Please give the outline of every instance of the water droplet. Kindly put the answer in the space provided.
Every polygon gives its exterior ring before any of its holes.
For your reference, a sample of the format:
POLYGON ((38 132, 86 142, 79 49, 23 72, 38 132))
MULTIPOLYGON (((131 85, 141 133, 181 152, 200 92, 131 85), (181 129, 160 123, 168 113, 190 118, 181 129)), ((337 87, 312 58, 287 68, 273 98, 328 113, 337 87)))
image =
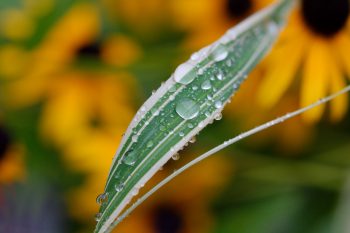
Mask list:
POLYGON ((188 141, 191 143, 195 143, 196 141, 196 137, 195 136, 193 137, 188 141))
POLYGON ((132 137, 132 141, 135 142, 137 142, 138 138, 138 135, 133 135, 132 137))
POLYGON ((152 147, 153 145, 153 141, 148 141, 146 145, 148 148, 152 147))
POLYGON ((169 87, 168 90, 170 92, 175 92, 176 90, 176 89, 175 85, 173 85, 169 87))
POLYGON ((98 195, 96 199, 96 203, 100 205, 101 205, 107 202, 108 200, 108 193, 103 193, 99 195, 98 195))
POLYGON ((124 184, 122 183, 118 184, 116 184, 115 187, 116 192, 119 192, 123 190, 124 186, 124 184))
POLYGON ((180 157, 179 153, 175 153, 172 157, 173 161, 174 159, 175 161, 180 159, 180 157))
POLYGON ((187 62, 180 65, 175 71, 174 76, 174 80, 179 83, 184 84, 188 84, 192 82, 196 76, 192 73, 190 72, 194 67, 194 65, 190 63, 187 62))
POLYGON ((204 90, 208 90, 212 87, 210 82, 211 81, 207 80, 205 81, 201 84, 201 88, 204 90))
POLYGON ((188 98, 184 98, 179 101, 176 106, 176 111, 179 115, 181 117, 186 120, 195 118, 198 114, 200 109, 199 105, 194 101, 188 98))
POLYGON ((218 72, 216 75, 216 78, 221 81, 222 80, 224 79, 224 76, 222 72, 218 72))
POLYGON ((233 63, 231 59, 229 59, 226 61, 226 65, 229 67, 231 67, 233 63))
POLYGON ((138 195, 139 191, 139 188, 135 187, 132 191, 132 195, 134 196, 138 195))
POLYGON ((101 220, 102 214, 101 213, 97 213, 95 216, 95 221, 98 222, 101 220))
POLYGON ((184 132, 180 131, 182 132, 179 132, 179 136, 182 137, 185 135, 184 132))
POLYGON ((154 116, 158 116, 159 114, 159 110, 155 109, 152 109, 151 112, 153 115, 154 116))
POLYGON ((132 150, 129 150, 131 151, 127 151, 125 154, 125 158, 124 156, 123 162, 128 165, 133 166, 135 163, 137 159, 137 155, 136 151, 132 150))
POLYGON ((215 107, 218 109, 222 107, 223 105, 221 101, 216 101, 215 103, 215 107))
POLYGON ((191 60, 195 61, 199 59, 200 58, 200 54, 197 52, 196 52, 192 54, 190 58, 191 58, 191 60))
POLYGON ((207 98, 208 100, 212 100, 213 98, 213 96, 209 94, 208 93, 207 98))
POLYGON ((222 114, 221 113, 217 113, 214 117, 215 120, 221 120, 222 118, 222 114))
POLYGON ((188 128, 192 129, 194 127, 192 123, 188 123, 187 127, 188 125, 188 128))
POLYGON ((192 89, 193 90, 198 90, 198 87, 197 86, 193 86, 192 89))
POLYGON ((221 44, 219 44, 214 50, 212 54, 214 60, 218 62, 224 60, 228 56, 228 52, 225 46, 221 44))
POLYGON ((197 71, 198 76, 199 75, 203 75, 204 71, 204 69, 203 68, 199 68, 197 71))

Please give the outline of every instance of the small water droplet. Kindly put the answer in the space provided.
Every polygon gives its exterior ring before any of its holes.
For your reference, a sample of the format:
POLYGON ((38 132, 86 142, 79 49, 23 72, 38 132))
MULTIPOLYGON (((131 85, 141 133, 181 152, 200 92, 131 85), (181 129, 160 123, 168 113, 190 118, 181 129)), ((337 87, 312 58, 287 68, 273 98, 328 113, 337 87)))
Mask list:
POLYGON ((207 98, 208 100, 212 100, 213 98, 213 96, 209 94, 208 93, 207 98))
POLYGON ((180 159, 180 157, 179 153, 175 153, 172 157, 173 161, 174 159, 175 161, 180 159))
POLYGON ((196 77, 193 73, 189 72, 194 68, 194 65, 190 63, 187 62, 180 65, 175 71, 174 76, 174 80, 179 83, 184 84, 188 84, 192 82, 195 78, 196 77))
POLYGON ((188 128, 192 129, 194 127, 192 123, 188 123, 187 127, 188 125, 188 128))
POLYGON ((138 140, 138 135, 133 135, 132 137, 132 141, 135 142, 139 141, 138 140))
POLYGON ((179 115, 182 118, 187 120, 195 118, 198 114, 200 109, 199 105, 194 101, 188 98, 184 98, 179 101, 176 106, 176 111, 179 115))
POLYGON ((209 90, 212 86, 211 87, 211 82, 209 80, 205 80, 201 85, 201 88, 204 90, 209 90))
POLYGON ((182 132, 179 132, 179 136, 182 137, 185 135, 184 132, 180 131, 182 132))
POLYGON ((224 79, 224 76, 222 72, 218 72, 216 75, 216 78, 221 81, 222 80, 224 79))
POLYGON ((219 44, 214 50, 212 54, 214 60, 218 62, 224 60, 228 56, 228 52, 225 46, 221 44, 219 44))
POLYGON ((159 110, 155 109, 152 109, 151 112, 153 115, 154 116, 158 116, 159 114, 159 110))
POLYGON ((198 87, 197 86, 193 86, 192 89, 193 90, 198 90, 198 87))
POLYGON ((169 87, 168 90, 170 92, 175 92, 176 90, 176 89, 175 85, 173 85, 169 87))
POLYGON ((101 213, 97 213, 95 216, 95 221, 98 222, 101 220, 102 214, 101 213))
POLYGON ((153 146, 153 141, 148 141, 146 146, 149 148, 153 146))
POLYGON ((229 59, 226 61, 226 65, 229 67, 231 67, 233 63, 231 59, 229 59))
POLYGON ((199 75, 203 75, 204 73, 204 69, 203 68, 199 68, 197 71, 198 76, 199 75))
POLYGON ((218 109, 222 107, 223 105, 221 101, 216 101, 215 103, 215 107, 218 109))
POLYGON ((132 191, 132 195, 134 196, 138 195, 139 191, 139 188, 135 187, 132 191))
POLYGON ((99 195, 98 195, 96 199, 96 203, 100 205, 101 205, 107 202, 108 200, 108 193, 103 193, 99 195))
POLYGON ((214 117, 215 120, 221 120, 222 118, 222 114, 221 113, 217 113, 214 117))
POLYGON ((115 187, 116 192, 119 192, 123 190, 124 186, 124 184, 122 183, 118 184, 116 184, 115 187))
POLYGON ((134 165, 137 159, 137 155, 136 151, 132 150, 128 151, 125 154, 123 161, 126 164, 132 166, 134 165))
POLYGON ((195 143, 196 141, 196 137, 195 136, 193 137, 188 141, 191 143, 195 143))

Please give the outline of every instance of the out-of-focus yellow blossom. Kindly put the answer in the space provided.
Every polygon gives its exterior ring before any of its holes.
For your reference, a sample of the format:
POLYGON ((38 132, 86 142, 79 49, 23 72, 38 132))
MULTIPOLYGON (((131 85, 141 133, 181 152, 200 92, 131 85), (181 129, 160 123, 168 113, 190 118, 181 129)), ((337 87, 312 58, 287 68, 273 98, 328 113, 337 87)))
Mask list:
POLYGON ((10 9, 0 10, 0 36, 10 40, 20 40, 25 39, 33 35, 35 28, 35 23, 33 19, 24 10, 20 9, 12 8, 14 9, 10 9))
MULTIPOLYGON (((293 14, 290 21, 287 26, 275 48, 268 58, 263 66, 265 70, 264 76, 266 76, 258 92, 258 97, 260 105, 266 108, 271 108, 281 101, 283 95, 294 86, 301 88, 300 101, 300 106, 305 106, 314 102, 330 93, 336 92, 346 85, 345 75, 350 75, 350 55, 349 12, 349 0, 343 0, 331 1, 323 0, 302 0, 301 5, 293 14), (293 79, 300 75, 300 79, 293 79)), ((339 121, 345 115, 347 108, 347 96, 343 95, 330 102, 330 116, 332 121, 339 121)), ((325 105, 323 105, 303 114, 303 119, 309 123, 315 123, 320 119, 325 110, 325 105)))
POLYGON ((23 74, 23 71, 27 68, 28 60, 29 57, 27 52, 23 49, 18 46, 12 45, 5 45, 7 46, 0 47, 0 78, 11 79, 18 77, 23 74))
POLYGON ((0 185, 3 184, 13 183, 14 182, 23 180, 25 174, 24 169, 24 163, 23 159, 24 151, 22 147, 18 145, 13 144, 11 139, 7 131, 0 124, 0 181, 0 185))
POLYGON ((73 7, 56 25, 46 36, 41 45, 29 54, 30 59, 26 65, 27 69, 23 71, 23 76, 19 79, 10 83, 5 90, 5 101, 8 105, 20 107, 36 103, 47 95, 51 86, 51 81, 55 79, 61 72, 65 70, 67 65, 74 60, 77 50, 82 46, 96 39, 97 34, 99 30, 99 22, 96 8, 88 4, 80 4, 73 7))
POLYGON ((55 5, 55 1, 53 0, 39 0, 41 1, 35 0, 23 0, 24 10, 30 15, 34 17, 41 17, 46 15, 52 10, 55 5))
MULTIPOLYGON (((168 232, 168 231, 189 233, 202 232, 200 233, 210 232, 213 221, 212 215, 210 214, 209 205, 214 196, 218 194, 231 175, 232 169, 229 161, 223 157, 215 156, 187 171, 172 181, 152 196, 137 209, 123 222, 117 227, 115 232, 120 232, 137 233, 142 232, 147 233, 168 232)), ((153 186, 162 179, 164 178, 165 172, 161 171, 146 185, 145 189, 149 186, 153 186)))
POLYGON ((191 49, 197 49, 211 43, 223 34, 227 30, 245 17, 273 1, 271 0, 218 0, 214 1, 210 0, 170 0, 170 7, 175 25, 181 29, 189 32, 189 35, 185 42, 185 46, 191 49))
POLYGON ((108 38, 103 44, 101 50, 101 56, 102 60, 108 64, 119 66, 125 66, 134 63, 139 58, 141 54, 141 50, 136 42, 130 38, 122 35, 116 35, 108 38))
POLYGON ((121 74, 115 75, 86 73, 77 71, 60 76, 52 81, 52 85, 43 109, 41 124, 41 131, 43 136, 46 140, 60 149, 68 166, 75 170, 88 174, 83 185, 73 190, 70 194, 68 199, 71 204, 70 209, 73 215, 83 220, 92 220, 92 216, 98 211, 98 206, 95 202, 96 196, 100 193, 103 188, 112 159, 117 147, 117 143, 130 121, 134 113, 131 103, 131 97, 127 94, 133 90, 132 86, 128 85, 133 78, 127 74, 121 74))
POLYGON ((168 0, 132 0, 134 1, 126 0, 103 0, 104 3, 111 19, 120 21, 130 29, 134 31, 139 33, 140 36, 145 36, 150 37, 157 36, 154 33, 164 26, 167 21, 168 17, 168 0))

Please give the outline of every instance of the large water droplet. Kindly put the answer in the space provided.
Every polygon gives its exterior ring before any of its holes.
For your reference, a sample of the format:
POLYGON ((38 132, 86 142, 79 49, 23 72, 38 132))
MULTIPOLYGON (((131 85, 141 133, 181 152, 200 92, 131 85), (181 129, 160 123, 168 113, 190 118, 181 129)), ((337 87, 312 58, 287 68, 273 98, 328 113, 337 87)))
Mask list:
POLYGON ((218 72, 216 75, 216 78, 221 81, 222 80, 224 79, 224 76, 222 72, 218 72))
POLYGON ((200 109, 199 105, 194 101, 188 98, 184 98, 179 101, 176 106, 176 111, 179 115, 181 117, 186 120, 195 118, 198 114, 200 109))
POLYGON ((179 83, 184 84, 188 84, 192 82, 196 76, 195 75, 195 74, 190 72, 193 68, 194 70, 194 65, 190 63, 186 62, 188 63, 181 64, 175 71, 174 76, 174 80, 179 83))
POLYGON ((212 54, 212 55, 214 59, 214 60, 218 62, 224 60, 228 56, 228 52, 225 46, 221 44, 220 44, 216 47, 215 48, 212 54))
POLYGON ((123 162, 128 165, 133 166, 135 163, 137 159, 137 155, 136 151, 132 150, 129 151, 125 153, 125 158, 124 156, 123 162))
POLYGON ((211 87, 211 82, 208 80, 204 81, 201 85, 201 88, 204 90, 209 90, 212 86, 211 87))

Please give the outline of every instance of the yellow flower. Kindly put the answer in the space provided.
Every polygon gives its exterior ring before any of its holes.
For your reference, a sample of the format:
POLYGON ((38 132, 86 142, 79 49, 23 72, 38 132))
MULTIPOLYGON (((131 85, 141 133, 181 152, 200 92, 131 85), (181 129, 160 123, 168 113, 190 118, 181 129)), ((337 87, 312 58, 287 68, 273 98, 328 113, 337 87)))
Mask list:
MULTIPOLYGON (((258 98, 260 105, 266 108, 270 108, 277 104, 285 93, 292 89, 294 85, 300 83, 301 90, 300 99, 300 105, 304 106, 316 101, 321 98, 342 88, 346 85, 345 74, 350 76, 350 57, 349 12, 349 0, 343 0, 329 1, 327 0, 301 0, 301 6, 294 13, 286 29, 282 34, 280 39, 274 50, 266 60, 262 67, 265 72, 265 77, 258 92, 258 98), (301 78, 294 80, 296 76, 301 78)), ((330 103, 330 116, 332 121, 339 121, 345 115, 347 108, 347 96, 344 95, 334 100, 330 103)), ((312 123, 317 122, 321 117, 325 110, 324 105, 302 114, 305 122, 312 123)))
POLYGON ((233 26, 245 17, 273 1, 274 0, 194 0, 170 0, 170 7, 172 14, 174 23, 178 28, 189 32, 189 34, 185 41, 185 46, 190 49, 197 49, 202 47, 211 43, 219 37, 229 28, 233 26))
POLYGON ((124 80, 132 81, 132 77, 126 74, 111 75, 91 72, 87 73, 81 71, 77 71, 65 74, 51 81, 52 85, 46 101, 43 107, 40 126, 43 138, 60 149, 68 166, 77 171, 87 174, 87 177, 83 185, 72 191, 69 196, 71 214, 81 219, 90 219, 98 209, 95 199, 98 194, 103 190, 103 184, 106 178, 111 161, 117 147, 117 143, 131 119, 134 113, 128 93, 132 91, 132 86, 127 84, 124 80))
POLYGON ((11 183, 15 181, 19 181, 23 180, 25 172, 24 173, 23 149, 18 145, 13 144, 11 139, 7 130, 0 125, 0 184, 6 184, 11 183))

